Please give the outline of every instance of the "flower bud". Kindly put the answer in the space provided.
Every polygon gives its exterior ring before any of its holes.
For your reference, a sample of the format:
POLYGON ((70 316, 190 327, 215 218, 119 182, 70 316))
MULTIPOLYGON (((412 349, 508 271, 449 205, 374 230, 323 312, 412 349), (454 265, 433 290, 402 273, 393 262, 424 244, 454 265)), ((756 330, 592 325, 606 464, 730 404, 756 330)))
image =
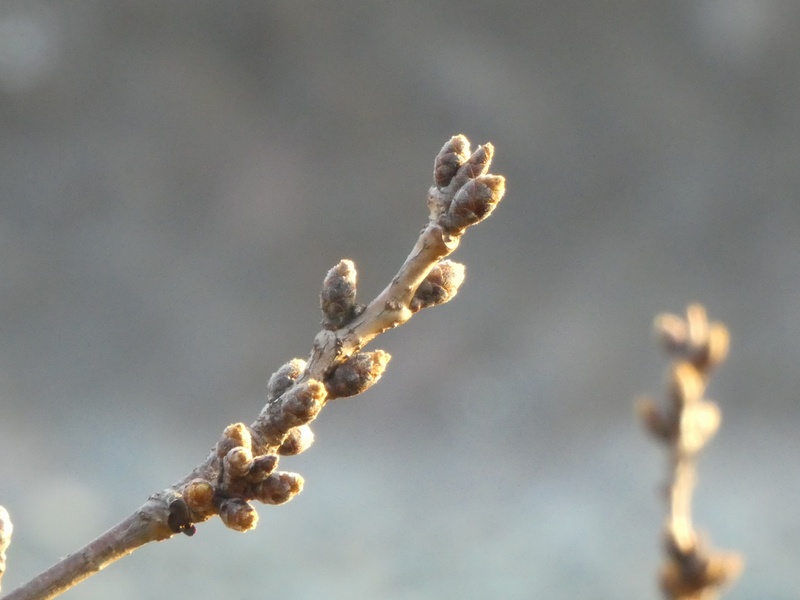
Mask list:
POLYGON ((250 429, 243 423, 237 423, 229 425, 224 431, 221 438, 217 444, 216 453, 221 458, 226 456, 231 449, 238 447, 243 447, 250 449, 252 441, 250 429))
POLYGON ((330 376, 326 378, 325 385, 330 399, 348 397, 361 393, 376 383, 384 371, 391 357, 387 352, 380 350, 376 350, 371 352, 359 353, 351 357, 337 367, 330 376))
POLYGON ((482 175, 477 178, 469 181, 456 193, 446 212, 440 216, 438 222, 447 232, 453 235, 460 235, 464 229, 481 221, 488 217, 502 198, 505 191, 505 181, 502 176, 490 175, 482 175))
POLYGON ((296 357, 284 365, 270 377, 267 387, 267 400, 271 402, 281 396, 302 374, 306 366, 305 360, 296 357))
POLYGON ((214 487, 208 482, 199 478, 193 480, 186 485, 182 493, 184 499, 189 509, 194 513, 202 517, 206 517, 216 512, 214 504, 214 487))
POLYGON ((299 474, 287 472, 278 472, 272 474, 264 481, 256 486, 254 492, 254 497, 261 502, 267 504, 278 505, 287 502, 302 491, 304 480, 299 474))
POLYGON ((410 303, 409 307, 412 312, 417 312, 422 309, 447 302, 455 296, 465 277, 465 265, 448 260, 443 260, 436 265, 418 288, 410 303))
POLYGON ((274 471, 278 463, 278 457, 275 455, 263 455, 255 458, 248 474, 249 481, 256 483, 263 481, 274 471))
POLYGON ((327 273, 320 296, 320 306, 323 313, 323 319, 322 324, 325 329, 336 330, 346 325, 358 314, 360 308, 356 303, 356 288, 357 274, 354 263, 349 260, 342 260, 327 273))
POLYGON ((466 161, 458 170, 452 181, 454 187, 457 189, 465 185, 469 180, 473 180, 487 173, 493 157, 494 151, 494 146, 490 143, 478 147, 466 161))
POLYGON ((288 432, 287 436, 277 451, 278 455, 287 456, 296 455, 305 451, 311 446, 314 440, 314 433, 309 425, 302 425, 292 429, 288 432))
POLYGON ((254 529, 257 525, 258 515, 254 508, 245 501, 239 498, 229 498, 224 500, 220 504, 219 511, 220 517, 226 526, 237 531, 244 532, 254 529))
POLYGON ((436 157, 434 169, 434 179, 435 185, 439 188, 447 187, 459 169, 467 160, 470 154, 470 144, 466 137, 462 135, 454 136, 445 144, 436 157))

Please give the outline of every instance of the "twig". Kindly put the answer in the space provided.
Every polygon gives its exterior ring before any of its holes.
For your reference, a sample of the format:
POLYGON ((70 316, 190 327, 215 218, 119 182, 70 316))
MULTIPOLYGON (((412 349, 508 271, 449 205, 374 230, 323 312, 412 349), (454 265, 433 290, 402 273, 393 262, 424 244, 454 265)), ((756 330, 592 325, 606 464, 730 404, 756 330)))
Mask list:
POLYGON ((665 313, 655 318, 654 327, 658 341, 673 361, 669 367, 667 401, 661 408, 650 398, 640 398, 637 403, 637 410, 647 430, 657 439, 667 445, 669 454, 669 472, 665 490, 667 509, 667 518, 664 535, 665 558, 660 575, 660 587, 668 600, 712 600, 717 598, 721 587, 737 578, 744 563, 739 555, 712 551, 694 530, 691 515, 691 502, 696 476, 696 461, 698 453, 713 436, 720 425, 721 415, 719 406, 703 397, 710 373, 726 358, 729 345, 728 329, 721 323, 708 323, 705 308, 697 303, 687 307, 687 319, 665 313))
POLYGON ((6 569, 6 555, 5 553, 10 544, 13 531, 13 526, 8 512, 4 507, 0 505, 0 584, 6 569))
POLYGON ((51 599, 145 543, 165 540, 179 533, 194 535, 197 524, 218 514, 227 527, 244 532, 256 526, 258 516, 249 501, 256 500, 269 504, 283 504, 302 490, 303 480, 299 474, 276 471, 279 455, 294 455, 306 449, 314 439, 308 424, 316 417, 327 401, 362 393, 378 380, 391 356, 380 350, 361 352, 362 348, 382 332, 407 322, 416 311, 447 302, 456 294, 464 276, 464 266, 444 259, 455 250, 465 230, 489 216, 504 194, 504 177, 487 174, 494 150, 489 143, 470 153, 468 140, 461 134, 450 139, 435 158, 434 185, 428 193, 429 220, 405 262, 386 288, 367 306, 356 303, 356 271, 352 261, 342 260, 326 275, 320 299, 324 327, 315 337, 309 360, 295 359, 285 364, 269 379, 266 405, 250 427, 240 422, 227 427, 210 455, 185 477, 168 488, 151 496, 137 511, 93 541, 11 593, 5 600, 51 599))

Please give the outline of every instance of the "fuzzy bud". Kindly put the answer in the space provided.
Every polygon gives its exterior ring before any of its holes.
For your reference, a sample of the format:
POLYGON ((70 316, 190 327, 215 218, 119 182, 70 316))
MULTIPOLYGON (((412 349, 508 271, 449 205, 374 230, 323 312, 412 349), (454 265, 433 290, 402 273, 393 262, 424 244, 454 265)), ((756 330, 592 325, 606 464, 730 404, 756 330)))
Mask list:
POLYGON ((505 180, 502 176, 492 175, 482 175, 477 178, 469 181, 456 193, 447 211, 440 216, 438 221, 445 231, 453 235, 460 235, 464 229, 481 221, 488 217, 502 198, 505 192, 505 180))
POLYGON ((292 429, 288 432, 287 436, 277 451, 278 455, 289 456, 296 455, 301 453, 308 449, 312 444, 314 440, 314 434, 309 425, 302 425, 292 429))
POLYGON ((356 288, 357 274, 354 263, 349 260, 342 260, 329 271, 324 280, 323 287, 320 297, 320 307, 323 313, 323 319, 322 324, 325 329, 336 330, 348 324, 358 313, 363 308, 356 304, 356 288))
POLYGON ((678 410, 687 405, 691 404, 700 400, 704 392, 705 387, 705 383, 702 376, 691 363, 683 362, 678 362, 673 365, 671 370, 669 383, 670 395, 674 405, 678 410))
POLYGON ((230 450, 224 459, 224 464, 225 476, 231 480, 241 479, 248 474, 253 464, 253 458, 251 449, 239 446, 230 450))
POLYGON ((470 145, 468 139, 463 135, 455 135, 445 144, 436 157, 434 169, 434 179, 435 185, 439 188, 443 188, 450 184, 451 181, 461 166, 466 162, 470 155, 470 145))
POLYGON ((303 359, 295 358, 284 365, 270 377, 267 387, 267 398, 270 403, 282 395, 302 374, 306 367, 306 363, 303 359))
POLYGON ((224 457, 234 448, 238 447, 251 448, 252 439, 250 429, 243 423, 236 423, 230 425, 224 430, 221 438, 217 444, 216 453, 220 458, 224 457))
POLYGON ((229 498, 224 500, 220 503, 219 510, 220 517, 225 525, 234 530, 241 532, 245 532, 255 528, 258 520, 258 515, 254 508, 245 501, 239 498, 229 498))
POLYGON ((465 185, 469 180, 473 180, 486 174, 490 166, 494 152, 494 146, 490 143, 478 147, 466 161, 458 170, 452 181, 453 187, 457 189, 465 185))
POLYGON ((256 486, 254 492, 254 498, 265 504, 278 505, 287 502, 302 491, 304 483, 304 479, 299 474, 288 472, 278 472, 271 475, 264 481, 256 486))
POLYGON ((202 517, 207 517, 215 512, 214 499, 214 487, 208 482, 200 478, 190 481, 184 488, 182 495, 190 511, 202 517))
POLYGON ((274 455, 264 455, 256 457, 253 461, 252 465, 248 474, 248 478, 251 482, 256 483, 263 481, 274 471, 278 463, 278 457, 274 455))
POLYGON ((443 260, 434 267, 416 291, 410 303, 409 307, 412 312, 417 312, 422 309, 447 302, 455 296, 465 277, 465 265, 448 260, 443 260))
POLYGON ((325 386, 319 381, 311 379, 293 388, 292 393, 284 399, 281 408, 283 425, 282 429, 285 433, 290 429, 310 422, 318 415, 328 396, 325 386))
POLYGON ((326 380, 325 385, 330 399, 348 397, 364 392, 375 383, 382 375, 391 357, 387 352, 380 350, 356 354, 338 366, 326 380))

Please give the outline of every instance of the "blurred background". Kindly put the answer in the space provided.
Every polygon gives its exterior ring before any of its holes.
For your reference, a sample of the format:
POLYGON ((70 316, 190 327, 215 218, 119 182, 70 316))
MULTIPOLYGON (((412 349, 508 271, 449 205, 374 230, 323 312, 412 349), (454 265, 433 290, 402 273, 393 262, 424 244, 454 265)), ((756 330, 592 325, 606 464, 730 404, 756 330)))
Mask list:
POLYGON ((316 444, 280 466, 306 477, 305 491, 287 506, 259 508, 259 527, 242 536, 212 520, 197 535, 143 548, 64 595, 73 599, 186 597, 427 600, 437 598, 656 598, 664 453, 642 433, 631 408, 635 395, 662 391, 665 362, 650 336, 653 316, 699 300, 732 330, 732 352, 708 391, 723 406, 723 427, 701 459, 694 518, 716 547, 744 553, 747 568, 726 599, 797 599, 800 555, 800 168, 800 3, 776 0, 454 2, 75 1, 4 0, 0 5, 0 501, 14 517, 15 533, 3 586, 7 592, 106 529, 203 460, 227 423, 252 420, 261 408, 268 376, 291 357, 306 357, 319 326, 318 293, 325 272, 343 257, 359 267, 361 300, 375 297, 405 258, 427 216, 425 201, 435 154, 453 133, 497 145, 493 171, 508 177, 508 194, 491 219, 468 233, 453 258, 467 265, 467 280, 453 303, 425 312, 373 343, 394 356, 382 381, 363 396, 329 405, 315 424, 316 444))

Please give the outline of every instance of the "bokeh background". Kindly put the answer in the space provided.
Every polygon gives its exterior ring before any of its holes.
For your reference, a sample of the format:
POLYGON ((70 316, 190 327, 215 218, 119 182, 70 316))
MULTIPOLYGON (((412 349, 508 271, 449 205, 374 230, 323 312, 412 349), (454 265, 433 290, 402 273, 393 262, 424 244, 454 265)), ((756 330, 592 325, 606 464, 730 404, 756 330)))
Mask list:
POLYGON ((213 520, 188 537, 141 549, 63 596, 72 599, 197 597, 317 599, 552 598, 656 599, 664 454, 640 431, 631 407, 636 394, 662 390, 664 362, 650 336, 653 315, 700 301, 732 330, 732 353, 708 391, 723 406, 724 426, 702 458, 695 519, 716 545, 744 553, 747 569, 726 599, 793 600, 800 592, 800 191, 800 2, 774 0, 454 2, 73 1, 3 0, 0 4, 0 499, 16 520, 4 590, 11 589, 104 530, 202 460, 228 422, 252 420, 264 402, 265 381, 287 359, 306 356, 319 324, 318 291, 325 272, 342 257, 357 261, 362 300, 380 292, 407 254, 425 217, 434 154, 453 133, 496 144, 495 172, 508 176, 508 196, 488 222, 469 232, 454 258, 467 264, 467 281, 452 304, 422 313, 375 343, 395 356, 383 380, 365 395, 329 406, 315 424, 317 443, 305 454, 281 463, 306 477, 306 491, 286 507, 261 507, 258 530, 240 536, 213 520))

